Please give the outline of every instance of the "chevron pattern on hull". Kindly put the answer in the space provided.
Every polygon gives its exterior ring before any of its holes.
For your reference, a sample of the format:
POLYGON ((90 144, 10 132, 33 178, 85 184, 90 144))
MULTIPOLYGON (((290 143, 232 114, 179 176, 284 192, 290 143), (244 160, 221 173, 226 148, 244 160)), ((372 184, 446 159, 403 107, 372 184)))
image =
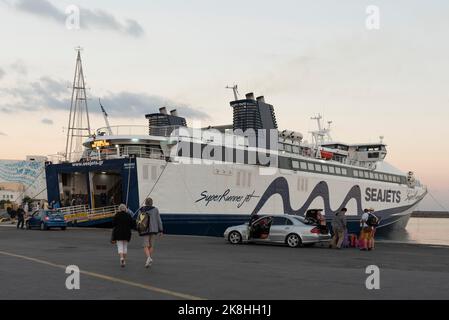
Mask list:
MULTIPOLYGON (((361 215, 363 213, 362 200, 362 195, 360 186, 356 185, 351 188, 342 202, 335 210, 332 209, 330 203, 330 193, 328 184, 324 181, 319 182, 312 191, 307 199, 301 207, 296 210, 292 208, 289 187, 287 180, 283 177, 278 177, 270 184, 262 196, 259 202, 254 209, 253 214, 258 214, 265 204, 272 196, 277 194, 281 196, 283 203, 283 209, 285 214, 298 215, 304 215, 309 208, 311 204, 316 198, 321 197, 324 203, 324 211, 326 215, 334 215, 348 204, 350 200, 354 199, 357 204, 357 215, 361 215)), ((376 215, 383 219, 387 218, 393 214, 399 214, 409 209, 414 206, 424 198, 425 194, 414 203, 410 205, 376 211, 376 215)))

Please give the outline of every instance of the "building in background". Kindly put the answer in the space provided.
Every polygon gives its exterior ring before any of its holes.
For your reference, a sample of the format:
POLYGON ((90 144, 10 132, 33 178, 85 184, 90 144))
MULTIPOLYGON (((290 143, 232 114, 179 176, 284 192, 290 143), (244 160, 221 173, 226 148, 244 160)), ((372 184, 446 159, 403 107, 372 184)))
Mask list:
POLYGON ((46 189, 45 164, 47 158, 43 156, 27 156, 25 160, 0 160, 0 201, 4 200, 19 204, 26 196, 37 200, 46 200, 47 196, 46 189))

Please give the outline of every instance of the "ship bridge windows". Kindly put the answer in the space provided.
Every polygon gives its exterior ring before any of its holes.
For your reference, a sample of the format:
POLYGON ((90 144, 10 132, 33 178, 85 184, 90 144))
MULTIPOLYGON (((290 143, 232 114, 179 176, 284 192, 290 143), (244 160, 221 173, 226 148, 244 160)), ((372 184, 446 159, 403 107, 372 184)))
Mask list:
POLYGON ((336 174, 341 175, 342 173, 341 168, 340 167, 336 167, 335 170, 336 174))
POLYGON ((330 172, 329 171, 329 169, 327 165, 323 165, 322 167, 322 171, 326 173, 330 172))
POLYGON ((335 174, 335 167, 333 166, 329 166, 329 173, 334 174, 335 174))
POLYGON ((379 151, 386 151, 386 149, 385 145, 363 145, 365 146, 360 146, 356 147, 356 151, 359 152, 379 151))
POLYGON ((315 170, 319 172, 323 171, 322 170, 322 169, 321 165, 317 164, 315 164, 315 170))
POLYGON ((378 159, 379 157, 379 152, 369 152, 368 154, 368 158, 371 159, 378 159))
POLYGON ((349 150, 349 146, 341 144, 323 144, 323 146, 325 146, 327 148, 338 150, 347 151, 349 150))

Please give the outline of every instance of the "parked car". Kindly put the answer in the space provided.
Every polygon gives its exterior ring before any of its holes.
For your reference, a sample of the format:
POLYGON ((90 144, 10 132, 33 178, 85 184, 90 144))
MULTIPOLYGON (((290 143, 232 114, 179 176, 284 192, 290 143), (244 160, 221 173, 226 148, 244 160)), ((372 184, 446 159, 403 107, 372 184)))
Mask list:
POLYGON ((332 238, 327 227, 320 226, 300 216, 288 215, 272 216, 264 216, 257 219, 254 222, 227 228, 224 234, 225 239, 232 244, 238 244, 251 242, 264 243, 273 243, 286 244, 291 247, 307 246, 322 242, 327 242, 332 238))
POLYGON ((51 228, 60 228, 64 230, 68 227, 64 217, 61 213, 50 210, 45 210, 41 209, 34 212, 26 221, 26 229, 34 229, 47 230, 51 228))

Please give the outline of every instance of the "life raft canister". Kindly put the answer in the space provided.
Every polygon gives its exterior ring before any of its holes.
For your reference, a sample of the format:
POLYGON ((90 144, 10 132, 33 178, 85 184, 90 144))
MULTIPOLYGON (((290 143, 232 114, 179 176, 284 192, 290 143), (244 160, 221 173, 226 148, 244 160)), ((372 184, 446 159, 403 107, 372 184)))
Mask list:
POLYGON ((328 151, 321 150, 321 158, 322 158, 326 160, 331 160, 333 157, 333 153, 328 151))

